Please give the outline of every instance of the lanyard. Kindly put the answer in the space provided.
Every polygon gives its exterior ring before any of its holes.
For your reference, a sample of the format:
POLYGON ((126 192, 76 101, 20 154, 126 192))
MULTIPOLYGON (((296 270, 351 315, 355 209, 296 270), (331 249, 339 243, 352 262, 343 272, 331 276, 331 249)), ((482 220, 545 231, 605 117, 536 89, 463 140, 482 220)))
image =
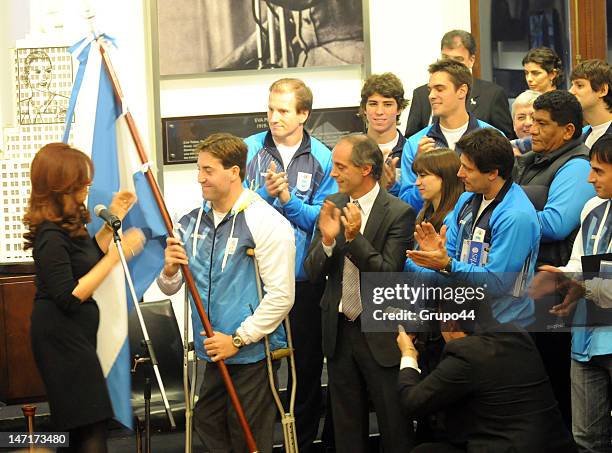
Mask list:
MULTIPOLYGON (((608 200, 604 214, 597 233, 595 239, 593 249, 593 254, 598 254, 598 247, 602 232, 605 225, 609 213, 611 200, 608 200)), ((607 248, 605 253, 609 253, 612 245, 612 241, 611 241, 607 248)))

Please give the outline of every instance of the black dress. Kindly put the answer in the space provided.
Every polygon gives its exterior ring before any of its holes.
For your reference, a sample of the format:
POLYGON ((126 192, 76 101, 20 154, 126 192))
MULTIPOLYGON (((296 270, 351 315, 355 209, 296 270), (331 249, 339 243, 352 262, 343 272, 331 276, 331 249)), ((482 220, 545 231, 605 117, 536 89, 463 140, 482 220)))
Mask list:
POLYGON ((90 271, 103 255, 95 240, 88 238, 76 239, 70 238, 67 232, 57 225, 48 221, 40 224, 34 244, 33 253, 36 270, 36 295, 31 321, 31 336, 34 356, 46 388, 53 422, 57 430, 67 430, 112 418, 113 412, 104 377, 96 352, 96 345, 99 316, 98 306, 92 298, 82 303, 72 293, 80 278, 90 271))

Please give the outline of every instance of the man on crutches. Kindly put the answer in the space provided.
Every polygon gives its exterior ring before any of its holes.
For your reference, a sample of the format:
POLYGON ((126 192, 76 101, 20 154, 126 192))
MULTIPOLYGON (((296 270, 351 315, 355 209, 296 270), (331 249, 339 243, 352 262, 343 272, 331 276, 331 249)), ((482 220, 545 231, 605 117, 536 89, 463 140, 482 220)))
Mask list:
MULTIPOLYGON (((247 451, 243 435, 223 384, 216 362, 223 359, 227 365, 257 444, 261 452, 272 452, 274 423, 276 417, 274 400, 269 386, 263 337, 268 336, 271 351, 287 347, 284 330, 279 325, 289 312, 294 300, 295 241, 290 223, 255 193, 243 187, 246 163, 247 148, 242 140, 229 134, 220 133, 212 135, 198 146, 198 181, 202 188, 203 204, 180 218, 178 228, 181 237, 168 238, 164 268, 157 283, 165 294, 177 293, 183 281, 178 265, 188 263, 196 279, 196 283, 215 334, 204 341, 195 341, 196 356, 207 361, 204 379, 194 411, 194 428, 210 451, 247 451), (253 259, 246 254, 246 249, 254 249, 265 294, 259 301, 253 259)), ((199 316, 193 316, 194 333, 203 331, 199 316)))

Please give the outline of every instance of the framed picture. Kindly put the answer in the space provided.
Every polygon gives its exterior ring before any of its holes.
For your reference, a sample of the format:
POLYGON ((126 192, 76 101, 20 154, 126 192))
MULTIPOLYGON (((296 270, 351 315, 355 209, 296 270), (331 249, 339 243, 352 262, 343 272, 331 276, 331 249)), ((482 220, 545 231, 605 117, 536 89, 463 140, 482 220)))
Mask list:
MULTIPOLYGON (((163 152, 163 161, 165 165, 172 164, 195 163, 197 159, 197 145, 211 134, 222 131, 245 138, 255 133, 266 131, 268 127, 266 112, 166 118, 162 118, 163 152)), ((364 132, 364 123, 358 115, 359 107, 334 108, 313 110, 306 124, 306 128, 310 134, 332 149, 341 137, 349 133, 364 132)))
POLYGON ((157 0, 157 21, 160 76, 174 76, 222 71, 335 66, 364 63, 364 29, 363 0, 157 0))
POLYGON ((64 124, 72 87, 73 77, 72 59, 67 47, 47 47, 43 48, 16 48, 16 57, 18 104, 19 125, 48 124, 64 124))

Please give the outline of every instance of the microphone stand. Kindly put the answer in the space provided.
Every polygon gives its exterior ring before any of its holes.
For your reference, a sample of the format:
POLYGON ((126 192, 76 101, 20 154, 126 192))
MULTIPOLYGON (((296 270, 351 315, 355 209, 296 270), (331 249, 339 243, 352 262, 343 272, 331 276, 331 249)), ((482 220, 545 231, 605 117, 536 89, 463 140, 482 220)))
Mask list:
MULTIPOLYGON (((143 334, 145 348, 148 353, 148 360, 153 369, 163 401, 166 413, 172 430, 176 430, 176 425, 166 394, 162 379, 160 374, 157 360, 154 351, 153 346, 148 333, 135 291, 133 283, 121 244, 121 238, 118 232, 120 225, 116 228, 112 227, 113 231, 113 237, 120 259, 132 298, 133 302, 143 334)), ((146 431, 147 445, 150 450, 150 428, 147 422, 145 426, 146 431)), ((150 381, 145 386, 145 405, 147 396, 150 401, 150 381), (147 386, 149 389, 147 392, 147 386)), ((150 405, 147 405, 146 411, 150 413, 150 405)), ((148 422, 148 414, 145 415, 148 422)))

